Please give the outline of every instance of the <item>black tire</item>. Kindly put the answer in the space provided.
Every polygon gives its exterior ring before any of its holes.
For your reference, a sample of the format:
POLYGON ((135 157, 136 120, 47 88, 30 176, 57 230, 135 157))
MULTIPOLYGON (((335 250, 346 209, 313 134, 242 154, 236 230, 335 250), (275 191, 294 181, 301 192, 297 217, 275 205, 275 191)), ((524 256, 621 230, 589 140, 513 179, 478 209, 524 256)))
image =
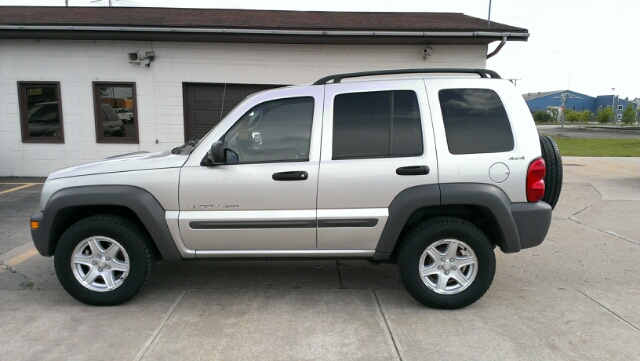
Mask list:
POLYGON ((561 192, 563 177, 563 169, 561 156, 556 143, 551 137, 544 135, 539 135, 542 157, 546 165, 546 173, 544 178, 545 186, 545 193, 542 200, 550 205, 554 209, 558 201, 561 192))
MULTIPOLYGON (((397 256, 397 266, 405 287, 412 297, 428 307, 442 309, 456 309, 465 307, 472 304, 481 298, 489 288, 494 278, 496 267, 495 255, 491 243, 481 231, 470 223, 458 218, 446 217, 438 217, 423 222, 414 227, 404 239, 397 256), (475 255, 477 262, 472 266, 463 266, 458 269, 454 268, 446 272, 458 272, 457 276, 472 273, 472 268, 464 267, 476 267, 475 278, 469 277, 470 282, 465 286, 448 276, 436 276, 447 280, 445 285, 453 288, 450 294, 443 294, 436 291, 426 284, 431 281, 430 276, 423 278, 420 271, 424 264, 420 264, 422 256, 433 245, 451 240, 462 241, 475 255), (460 286, 462 288, 458 291, 454 288, 460 286)), ((432 267, 440 269, 444 264, 441 259, 436 261, 432 267)), ((448 268, 459 262, 456 255, 456 261, 450 263, 448 268)), ((443 269, 447 269, 446 265, 443 269)))
MULTIPOLYGON (((89 217, 77 222, 67 229, 61 237, 57 245, 54 260, 55 270, 58 278, 63 287, 72 297, 88 305, 105 306, 119 305, 133 298, 143 287, 151 274, 155 261, 151 242, 147 234, 136 224, 122 217, 111 215, 98 215, 89 217), (77 247, 84 247, 80 244, 87 245, 81 256, 87 258, 89 263, 97 257, 102 257, 102 268, 98 270, 108 272, 113 276, 117 285, 114 289, 110 289, 104 276, 97 276, 92 285, 85 286, 76 277, 77 273, 86 270, 87 274, 97 266, 72 266, 72 258, 77 247), (108 241, 100 243, 101 247, 105 248, 110 245, 116 245, 121 251, 110 262, 116 261, 126 255, 127 259, 128 272, 106 271, 106 268, 112 269, 105 259, 110 259, 101 255, 102 251, 93 252, 94 248, 89 248, 87 241, 93 237, 102 237, 108 241), (95 286, 100 286, 104 282, 104 289, 96 291, 95 286)), ((109 263, 114 265, 113 269, 118 268, 115 263, 109 263)))

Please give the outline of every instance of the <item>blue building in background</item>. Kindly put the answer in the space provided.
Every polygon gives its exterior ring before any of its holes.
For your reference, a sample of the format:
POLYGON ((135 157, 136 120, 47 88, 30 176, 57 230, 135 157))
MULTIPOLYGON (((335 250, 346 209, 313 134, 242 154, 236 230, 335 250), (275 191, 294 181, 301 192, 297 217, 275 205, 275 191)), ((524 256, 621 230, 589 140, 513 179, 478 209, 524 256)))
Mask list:
POLYGON ((549 108, 554 108, 560 110, 561 106, 561 94, 566 92, 570 95, 566 100, 565 107, 577 111, 588 110, 594 113, 599 109, 607 107, 614 107, 616 121, 620 121, 622 117, 622 112, 629 104, 633 104, 634 109, 637 111, 637 104, 632 102, 614 97, 614 95, 603 95, 595 97, 580 93, 568 90, 561 90, 557 91, 532 93, 522 94, 531 112, 538 110, 546 110, 549 108))

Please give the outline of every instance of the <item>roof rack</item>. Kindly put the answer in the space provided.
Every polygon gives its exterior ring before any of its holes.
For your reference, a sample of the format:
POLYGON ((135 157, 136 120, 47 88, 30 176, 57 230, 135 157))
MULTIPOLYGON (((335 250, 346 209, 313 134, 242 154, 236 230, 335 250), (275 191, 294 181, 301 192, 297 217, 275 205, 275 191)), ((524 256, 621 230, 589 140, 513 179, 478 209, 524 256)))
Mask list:
POLYGON ((324 77, 316 81, 313 85, 321 85, 326 84, 333 79, 333 83, 340 83, 342 79, 360 77, 382 75, 410 74, 425 73, 450 73, 473 74, 477 74, 482 78, 489 78, 502 79, 495 71, 484 69, 451 68, 423 68, 419 69, 407 69, 389 70, 373 71, 350 73, 332 75, 324 77))

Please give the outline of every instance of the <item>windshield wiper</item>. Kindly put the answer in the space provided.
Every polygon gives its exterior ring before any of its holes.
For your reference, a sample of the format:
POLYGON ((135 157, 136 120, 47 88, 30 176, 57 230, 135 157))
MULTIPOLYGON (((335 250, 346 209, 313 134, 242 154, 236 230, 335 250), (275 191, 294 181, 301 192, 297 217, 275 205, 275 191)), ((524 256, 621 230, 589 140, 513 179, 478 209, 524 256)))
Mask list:
POLYGON ((186 148, 187 147, 191 147, 193 150, 193 147, 197 144, 198 140, 197 138, 194 138, 189 140, 182 145, 178 147, 172 149, 171 153, 174 154, 182 154, 182 150, 186 148))

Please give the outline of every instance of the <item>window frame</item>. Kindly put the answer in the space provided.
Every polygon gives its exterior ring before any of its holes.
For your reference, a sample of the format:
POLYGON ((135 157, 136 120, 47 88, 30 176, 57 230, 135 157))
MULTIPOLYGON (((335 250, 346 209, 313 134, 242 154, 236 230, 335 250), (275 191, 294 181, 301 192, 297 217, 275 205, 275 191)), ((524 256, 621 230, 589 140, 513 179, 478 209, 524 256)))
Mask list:
POLYGON ((103 143, 134 144, 139 144, 139 120, 137 110, 137 101, 136 82, 124 82, 102 81, 92 81, 94 109, 94 117, 96 136, 96 143, 103 143), (124 139, 117 137, 105 137, 103 131, 102 125, 100 91, 99 92, 99 86, 109 86, 132 87, 132 99, 133 101, 132 112, 134 116, 134 121, 133 123, 136 137, 124 139))
POLYGON ((623 105, 619 104, 617 106, 617 110, 623 110, 623 105))
POLYGON ((65 143, 64 138, 64 134, 63 117, 60 85, 60 81, 17 81, 18 92, 19 112, 20 120, 22 143, 40 143, 61 144, 65 143), (29 125, 27 115, 28 115, 26 89, 27 86, 32 86, 37 85, 54 86, 56 96, 58 100, 58 110, 60 126, 60 137, 31 137, 29 134, 29 125))

